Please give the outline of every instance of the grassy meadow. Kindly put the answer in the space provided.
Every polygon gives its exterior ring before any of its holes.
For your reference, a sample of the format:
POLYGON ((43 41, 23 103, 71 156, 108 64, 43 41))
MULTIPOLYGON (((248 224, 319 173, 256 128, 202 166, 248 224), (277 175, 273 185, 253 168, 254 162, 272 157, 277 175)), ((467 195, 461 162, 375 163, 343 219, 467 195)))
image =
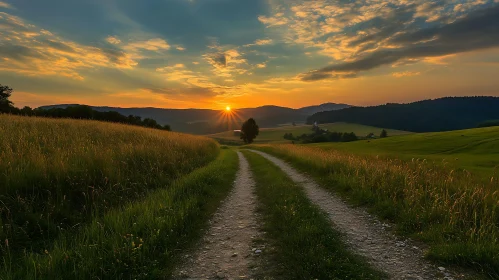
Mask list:
POLYGON ((264 270, 277 279, 385 279, 386 275, 374 269, 362 258, 351 253, 344 243, 341 233, 331 227, 328 217, 316 206, 309 201, 302 187, 296 184, 279 168, 263 157, 252 152, 244 151, 245 155, 250 163, 256 183, 256 191, 260 202, 258 209, 262 216, 264 230, 271 246, 276 249, 271 251, 270 260, 264 270))
MULTIPOLYGON (((299 125, 295 126, 289 125, 273 128, 260 128, 259 134, 255 140, 255 143, 290 143, 291 141, 283 139, 284 133, 291 133, 295 136, 312 133, 312 125, 299 125)), ((374 127, 356 124, 344 123, 331 123, 329 124, 323 124, 319 125, 322 129, 326 129, 333 132, 346 132, 348 133, 353 132, 358 136, 364 137, 373 132, 378 137, 382 130, 383 129, 374 127)), ((234 136, 233 131, 228 131, 220 133, 209 135, 207 135, 222 142, 225 141, 227 142, 242 143, 238 136, 234 136)), ((410 132, 388 129, 388 135, 399 135, 410 134, 410 132)))
POLYGON ((456 168, 465 169, 488 179, 493 176, 497 176, 499 172, 499 127, 489 127, 485 128, 481 128, 447 132, 429 133, 420 133, 367 141, 359 141, 347 143, 327 143, 315 144, 313 145, 325 150, 338 150, 361 155, 377 156, 410 160, 417 159, 438 162, 451 168, 456 168))
MULTIPOLYGON (((430 247, 427 256, 440 263, 472 268, 494 279, 499 278, 499 180, 496 176, 485 180, 466 171, 455 170, 443 165, 424 160, 404 160, 356 154, 331 148, 327 149, 306 145, 275 144, 273 145, 255 145, 254 148, 284 158, 297 168, 315 177, 325 188, 338 193, 355 204, 366 206, 383 218, 396 222, 398 232, 426 242, 430 247)), ((408 142, 407 147, 413 146, 408 142)))
MULTIPOLYGON (((109 277, 117 277, 117 271, 124 271, 131 276, 140 276, 140 264, 151 264, 133 260, 134 247, 148 248, 146 243, 152 240, 152 230, 171 230, 172 234, 157 236, 161 241, 150 243, 156 254, 146 251, 152 256, 157 256, 157 252, 172 254, 170 247, 180 246, 182 238, 190 227, 195 228, 203 207, 218 203, 232 183, 237 165, 236 154, 226 152, 219 157, 220 149, 216 142, 207 138, 131 126, 91 121, 46 119, 1 115, 0 120, 0 208, 0 251, 4 265, 0 279, 51 279, 55 275, 64 275, 72 279, 87 279, 98 274, 109 277), (192 174, 182 183, 177 182, 180 178, 210 163, 211 165, 192 174), (123 264, 109 263, 111 255, 117 262, 116 254, 123 257, 123 264), (214 200, 206 199, 219 191, 214 200), (226 176, 220 179, 216 172, 226 176), (105 262, 108 267, 98 267, 105 262), (159 203, 165 207, 155 208, 159 203), (120 242, 128 246, 119 247, 120 242)), ((141 260, 149 257, 141 255, 141 260)))

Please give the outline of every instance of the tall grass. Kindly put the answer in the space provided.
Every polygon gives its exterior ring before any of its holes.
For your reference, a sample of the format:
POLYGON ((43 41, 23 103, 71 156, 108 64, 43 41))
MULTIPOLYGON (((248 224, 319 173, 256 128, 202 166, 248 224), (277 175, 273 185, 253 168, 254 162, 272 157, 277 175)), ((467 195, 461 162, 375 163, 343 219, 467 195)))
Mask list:
POLYGON ((254 148, 285 158, 300 169, 310 173, 320 180, 325 187, 339 192, 350 198, 355 202, 369 206, 382 217, 390 219, 396 222, 400 231, 425 241, 430 245, 428 256, 440 262, 471 267, 493 278, 499 278, 499 182, 497 178, 493 178, 487 183, 465 171, 456 171, 443 168, 438 165, 429 164, 424 160, 403 161, 399 160, 377 158, 372 156, 359 156, 333 150, 326 151, 318 148, 295 145, 261 145, 254 148))
POLYGON ((144 197, 150 190, 165 187, 181 176, 212 161, 220 151, 214 141, 204 138, 144 128, 92 121, 72 120, 58 120, 0 115, 0 241, 0 250, 4 257, 8 254, 19 254, 25 251, 42 252, 51 246, 51 242, 63 232, 75 231, 96 217, 100 217, 112 209, 144 197))
POLYGON ((233 183, 238 166, 238 158, 234 151, 224 150, 216 160, 176 181, 169 187, 156 190, 148 194, 145 198, 110 211, 101 218, 95 219, 76 234, 63 233, 55 242, 53 246, 41 252, 30 252, 0 272, 0 279, 160 279, 169 277, 179 256, 185 248, 201 235, 200 229, 206 226, 208 219, 227 195, 233 183))

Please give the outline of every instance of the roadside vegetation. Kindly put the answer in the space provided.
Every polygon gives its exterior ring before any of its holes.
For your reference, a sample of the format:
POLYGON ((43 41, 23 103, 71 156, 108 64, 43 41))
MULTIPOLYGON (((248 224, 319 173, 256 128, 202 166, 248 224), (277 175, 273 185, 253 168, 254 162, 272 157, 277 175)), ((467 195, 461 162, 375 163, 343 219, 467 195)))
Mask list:
POLYGON ((238 167, 238 160, 235 152, 225 149, 216 160, 204 167, 197 170, 168 186, 149 193, 144 199, 113 210, 102 217, 94 220, 75 235, 66 233, 56 240, 52 247, 41 253, 32 252, 11 266, 11 270, 7 269, 5 277, 0 274, 0 279, 156 279, 170 276, 180 256, 181 252, 201 236, 201 230, 231 189, 238 167))
POLYGON ((439 164, 432 164, 425 160, 416 159, 412 161, 357 155, 332 149, 325 150, 316 147, 297 145, 260 145, 252 147, 288 160, 297 168, 314 176, 325 188, 337 192, 350 199, 354 203, 367 206, 381 217, 395 222, 399 232, 425 241, 430 246, 428 257, 440 263, 470 267, 494 279, 499 278, 499 181, 497 177, 492 177, 486 182, 466 171, 452 170, 439 164))
MULTIPOLYGON (((127 233, 150 241, 152 230, 179 230, 172 236, 182 236, 182 230, 191 227, 191 213, 201 217, 198 208, 213 202, 198 202, 205 195, 209 196, 211 191, 204 189, 204 180, 198 175, 186 182, 185 194, 182 187, 169 187, 176 180, 216 159, 221 150, 215 142, 205 138, 151 129, 93 121, 61 120, 0 115, 0 180, 2 187, 0 191, 0 237, 1 241, 0 248, 3 265, 0 279, 47 278, 54 279, 51 273, 61 273, 59 277, 70 279, 81 278, 99 273, 110 273, 120 266, 115 263, 109 268, 89 265, 101 261, 109 262, 112 255, 133 257, 132 242, 137 246, 140 242, 127 233), (176 197, 176 207, 168 206, 167 196, 176 197), (164 206, 159 214, 152 211, 161 200, 164 206), (116 247, 118 241, 131 247, 116 247), (191 191, 192 187, 201 187, 200 191, 191 191), (151 199, 157 197, 163 197, 155 202, 151 199), (186 195, 185 206, 181 201, 186 195)), ((214 175, 208 175, 206 189, 215 186, 223 189, 235 168, 221 168, 219 163, 208 174, 219 171, 228 177, 222 179, 214 175)), ((123 262, 132 269, 138 269, 131 259, 123 262)), ((162 235, 156 238, 163 238, 174 244, 179 241, 162 235)), ((155 249, 169 253, 170 249, 164 245, 155 249)), ((237 166, 234 154, 228 166, 237 166)), ((138 274, 129 270, 130 276, 138 274)))
POLYGON ((362 259, 349 251, 343 241, 340 233, 332 228, 331 224, 325 214, 308 200, 302 188, 294 183, 276 166, 259 155, 248 151, 244 151, 253 172, 256 183, 257 194, 260 202, 258 211, 262 213, 264 230, 270 242, 270 246, 274 248, 265 271, 270 272, 275 279, 384 279, 383 274, 373 269, 362 259))

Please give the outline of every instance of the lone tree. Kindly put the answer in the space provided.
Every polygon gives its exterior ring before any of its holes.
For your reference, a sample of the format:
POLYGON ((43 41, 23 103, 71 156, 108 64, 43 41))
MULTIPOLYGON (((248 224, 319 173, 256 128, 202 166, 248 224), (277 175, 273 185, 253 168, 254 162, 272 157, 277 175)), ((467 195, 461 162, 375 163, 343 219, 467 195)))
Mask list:
POLYGON ((384 129, 383 129, 380 135, 380 138, 386 138, 388 135, 386 130, 384 129))
POLYGON ((259 133, 259 127, 256 123, 256 122, 252 117, 242 124, 241 133, 240 138, 244 140, 245 143, 252 143, 253 141, 259 133))
POLYGON ((0 83, 0 112, 9 112, 13 107, 13 103, 8 99, 10 98, 13 91, 13 89, 7 86, 2 86, 0 83))

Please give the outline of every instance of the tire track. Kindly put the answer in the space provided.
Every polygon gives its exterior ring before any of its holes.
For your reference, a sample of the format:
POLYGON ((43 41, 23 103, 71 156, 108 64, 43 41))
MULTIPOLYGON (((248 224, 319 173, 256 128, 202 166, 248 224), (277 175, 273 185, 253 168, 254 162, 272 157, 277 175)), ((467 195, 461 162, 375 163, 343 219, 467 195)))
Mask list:
POLYGON ((438 268, 433 265, 424 259, 422 250, 407 240, 403 241, 399 240, 392 234, 385 230, 385 226, 361 209, 350 207, 344 202, 318 186, 313 180, 299 172, 282 160, 268 154, 259 151, 251 150, 269 160, 279 167, 295 182, 301 184, 304 188, 307 195, 312 202, 320 207, 328 215, 330 220, 339 230, 345 234, 346 240, 350 247, 357 253, 367 258, 370 263, 388 274, 391 279, 442 279, 451 280, 457 278, 457 275, 451 273, 442 267, 438 268))
POLYGON ((199 246, 192 255, 185 255, 184 264, 173 274, 173 279, 245 279, 256 273, 259 265, 254 261, 256 256, 252 251, 252 240, 260 235, 256 215, 256 196, 254 192, 255 185, 247 159, 238 151, 239 159, 239 170, 237 174, 234 188, 222 205, 217 211, 210 222, 210 227, 199 246))

